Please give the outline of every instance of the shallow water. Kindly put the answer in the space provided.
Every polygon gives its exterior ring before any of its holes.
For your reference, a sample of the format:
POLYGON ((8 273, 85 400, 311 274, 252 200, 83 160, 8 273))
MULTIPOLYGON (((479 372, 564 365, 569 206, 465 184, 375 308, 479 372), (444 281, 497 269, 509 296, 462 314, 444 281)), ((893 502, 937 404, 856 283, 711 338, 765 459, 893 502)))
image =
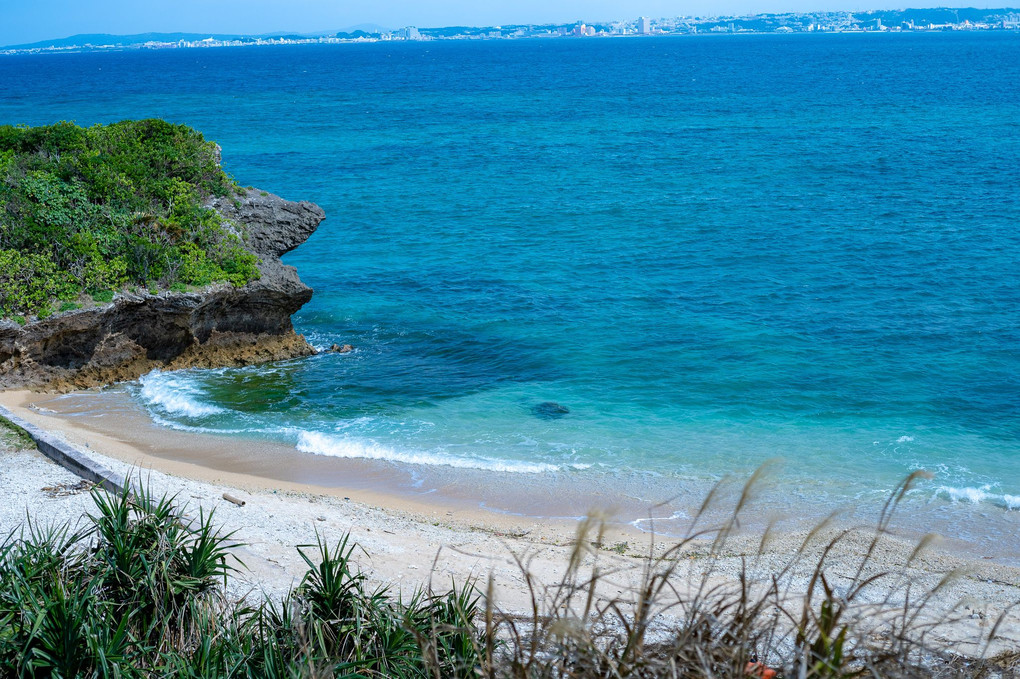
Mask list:
POLYGON ((877 502, 913 468, 937 472, 913 497, 920 507, 942 511, 978 535, 984 522, 1006 532, 1020 514, 1020 191, 1020 34, 933 35, 745 36, 634 40, 392 44, 12 57, 0 58, 0 121, 35 125, 70 118, 84 124, 156 115, 195 126, 224 147, 225 166, 241 182, 322 205, 330 216, 313 238, 286 259, 317 292, 294 323, 318 347, 350 342, 357 350, 266 367, 150 375, 127 390, 164 426, 276 441, 313 457, 379 460, 411 481, 457 473, 504 480, 524 495, 547 480, 657 497, 689 482, 702 484, 782 457, 776 503, 821 509, 839 503, 877 502))

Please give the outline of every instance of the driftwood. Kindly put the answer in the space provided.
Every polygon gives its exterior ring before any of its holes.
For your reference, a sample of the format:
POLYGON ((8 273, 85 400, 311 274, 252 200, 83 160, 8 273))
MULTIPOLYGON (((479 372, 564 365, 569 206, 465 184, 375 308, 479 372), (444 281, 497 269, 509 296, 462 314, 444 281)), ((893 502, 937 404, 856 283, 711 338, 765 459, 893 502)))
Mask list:
POLYGON ((244 507, 246 503, 245 501, 227 493, 224 493, 222 497, 226 500, 240 507, 244 507))

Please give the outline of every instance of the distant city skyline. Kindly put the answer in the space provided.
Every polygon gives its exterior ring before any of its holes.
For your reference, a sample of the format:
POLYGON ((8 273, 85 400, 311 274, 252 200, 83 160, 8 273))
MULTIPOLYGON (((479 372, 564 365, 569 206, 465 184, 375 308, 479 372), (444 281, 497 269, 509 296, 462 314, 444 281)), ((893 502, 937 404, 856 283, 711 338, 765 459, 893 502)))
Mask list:
MULTIPOLYGON (((150 32, 171 32, 253 34, 277 32, 307 33, 333 31, 367 23, 392 29, 408 26, 430 27, 463 25, 478 26, 606 21, 634 19, 639 16, 662 17, 685 15, 737 15, 768 12, 851 11, 902 8, 902 4, 878 1, 866 4, 858 0, 696 0, 687 4, 662 0, 562 0, 555 2, 496 0, 484 3, 467 0, 437 0, 415 3, 408 0, 383 0, 356 6, 334 0, 154 0, 142 4, 134 0, 102 0, 86 3, 63 0, 34 0, 30 2, 4 2, 0 8, 0 45, 23 44, 87 33, 132 34, 150 32)), ((1000 6, 1004 3, 940 2, 939 6, 984 8, 1000 6)), ((932 3, 910 3, 908 7, 927 7, 932 3)))

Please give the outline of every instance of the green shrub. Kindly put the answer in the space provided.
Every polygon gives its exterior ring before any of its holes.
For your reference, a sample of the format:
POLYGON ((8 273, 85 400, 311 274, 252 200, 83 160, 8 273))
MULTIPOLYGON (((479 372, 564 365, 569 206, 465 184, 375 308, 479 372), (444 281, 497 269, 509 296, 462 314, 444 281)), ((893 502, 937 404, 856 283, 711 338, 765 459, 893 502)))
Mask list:
POLYGON ((197 520, 185 521, 173 497, 154 497, 142 483, 114 495, 93 489, 94 510, 85 529, 73 532, 66 527, 10 533, 0 541, 0 677, 264 677, 349 676, 472 677, 479 662, 478 597, 472 586, 441 595, 420 591, 404 601, 384 590, 370 589, 350 558, 355 546, 345 536, 335 548, 323 541, 299 549, 310 570, 281 604, 268 599, 254 606, 228 603, 223 586, 235 569, 228 560, 232 535, 216 531, 212 512, 197 511, 197 520), (335 670, 320 674, 308 671, 312 666, 335 670))
POLYGON ((110 290, 104 290, 95 292, 91 295, 93 300, 98 303, 108 303, 113 301, 115 295, 114 291, 110 290))
POLYGON ((221 260, 221 266, 227 280, 236 287, 240 287, 253 280, 257 280, 261 276, 257 267, 258 261, 257 257, 236 243, 226 248, 221 260))
POLYGON ((74 310, 80 308, 80 305, 74 302, 66 301, 62 302, 59 308, 59 312, 65 312, 70 310, 74 310))
POLYGON ((767 531, 758 544, 731 544, 759 474, 744 486, 732 512, 711 525, 708 516, 722 486, 711 491, 685 538, 653 550, 633 568, 599 560, 607 526, 595 517, 582 521, 559 582, 544 584, 528 569, 533 555, 514 555, 531 606, 528 612, 503 612, 494 603, 495 582, 491 577, 484 598, 471 581, 441 593, 426 587, 406 594, 372 586, 353 560, 359 551, 349 537, 297 547, 308 569, 297 587, 280 599, 229 601, 225 585, 235 572, 230 535, 216 531, 211 511, 188 519, 173 497, 157 497, 141 482, 115 495, 93 489, 94 509, 81 529, 27 527, 0 537, 0 677, 188 677, 194 679, 289 677, 556 679, 743 679, 773 674, 810 679, 868 677, 878 679, 1016 676, 1020 655, 1008 647, 996 657, 984 657, 993 639, 1006 628, 1012 607, 1007 607, 993 623, 967 629, 970 658, 962 656, 951 632, 956 613, 924 610, 951 595, 943 588, 963 573, 957 570, 927 580, 909 572, 931 538, 924 538, 903 564, 887 569, 875 557, 889 549, 889 524, 898 502, 923 473, 914 473, 895 490, 872 530, 821 525, 810 531, 794 556, 769 551, 767 531))
POLYGON ((44 255, 9 249, 0 251, 0 314, 7 316, 15 314, 22 315, 36 313, 71 285, 66 274, 58 270, 54 262, 44 255))
POLYGON ((198 286, 207 285, 222 276, 222 272, 210 258, 207 252, 194 243, 186 243, 180 247, 180 262, 181 266, 178 272, 179 277, 190 284, 198 286))
POLYGON ((176 284, 203 285, 224 280, 240 286, 258 277, 257 259, 243 248, 241 239, 205 201, 211 196, 229 196, 239 188, 216 164, 215 146, 189 127, 152 119, 81 128, 69 122, 37 128, 0 126, 0 316, 36 313, 55 298, 69 300, 84 291, 119 290, 130 284, 151 289, 167 288, 176 284))

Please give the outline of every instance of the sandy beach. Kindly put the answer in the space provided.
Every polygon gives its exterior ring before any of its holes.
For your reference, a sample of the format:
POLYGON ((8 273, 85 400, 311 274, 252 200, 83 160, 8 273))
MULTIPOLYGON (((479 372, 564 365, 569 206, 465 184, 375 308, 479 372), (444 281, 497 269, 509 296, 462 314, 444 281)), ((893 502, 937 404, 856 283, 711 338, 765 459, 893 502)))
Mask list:
MULTIPOLYGON (((667 542, 684 536, 715 482, 681 477, 559 472, 528 474, 457 468, 436 464, 404 464, 383 460, 331 457, 306 453, 278 440, 183 430, 161 425, 121 386, 108 389, 56 394, 15 391, 0 393, 0 402, 44 429, 61 432, 74 442, 139 468, 156 469, 192 479, 254 489, 308 492, 479 525, 496 526, 505 532, 535 531, 537 526, 555 526, 560 532, 571 533, 579 520, 593 513, 604 517, 617 542, 646 543, 653 532, 667 542)), ((1020 545, 1016 538, 1020 513, 993 508, 979 513, 965 503, 913 499, 900 505, 891 527, 899 535, 912 543, 930 532, 945 536, 944 549, 966 557, 1020 568, 1020 545)), ((857 502, 828 501, 830 490, 823 485, 791 488, 782 476, 783 461, 777 461, 756 487, 754 507, 742 517, 742 527, 752 536, 772 526, 785 533, 803 534, 835 511, 846 522, 873 524, 888 494, 884 490, 857 502)), ((745 480, 754 472, 754 466, 731 473, 718 500, 705 511, 709 522, 725 521, 745 480)))
MULTIPOLYGON (((244 565, 232 583, 230 595, 238 597, 261 592, 277 597, 299 581, 305 566, 295 547, 314 543, 318 534, 333 542, 348 532, 363 550, 358 564, 374 582, 407 591, 430 584, 438 588, 452 581, 494 579, 496 604, 505 611, 527 614, 532 599, 520 563, 525 563, 532 578, 546 587, 558 583, 577 544, 578 521, 526 519, 453 504, 376 492, 352 482, 350 490, 284 482, 167 459, 29 405, 43 395, 7 391, 0 400, 27 421, 56 433, 113 471, 141 479, 159 493, 174 494, 190 515, 215 509, 217 522, 241 544, 233 552, 244 565), (225 492, 246 501, 243 507, 222 499, 225 492)), ((931 589, 947 574, 956 573, 930 602, 927 615, 935 619, 960 619, 938 632, 968 653, 980 653, 991 623, 1005 615, 992 651, 1020 648, 1020 569, 953 548, 951 541, 934 545, 910 562, 916 542, 913 538, 884 536, 870 566, 931 589)), ((766 578, 795 561, 787 576, 790 593, 802 591, 827 540, 852 523, 835 523, 804 546, 807 530, 774 531, 763 549, 759 532, 736 533, 710 558, 710 539, 693 540, 681 550, 684 562, 675 577, 693 582, 710 566, 713 580, 733 582, 744 566, 756 577, 766 578)), ((29 516, 38 524, 79 522, 92 505, 88 492, 66 493, 58 490, 79 480, 33 450, 18 450, 7 444, 2 450, 4 472, 0 478, 0 491, 7 500, 0 511, 0 529, 10 534, 29 516)), ((613 574, 605 581, 603 596, 626 596, 640 580, 649 555, 661 554, 677 541, 616 523, 609 523, 599 546, 587 535, 580 544, 588 561, 613 574)), ((865 529, 848 534, 827 561, 831 579, 849 578, 870 542, 870 532, 865 529)), ((894 586, 876 588, 870 599, 875 603, 896 595, 894 586)), ((180 434, 171 432, 166 440, 171 445, 180 434)))

